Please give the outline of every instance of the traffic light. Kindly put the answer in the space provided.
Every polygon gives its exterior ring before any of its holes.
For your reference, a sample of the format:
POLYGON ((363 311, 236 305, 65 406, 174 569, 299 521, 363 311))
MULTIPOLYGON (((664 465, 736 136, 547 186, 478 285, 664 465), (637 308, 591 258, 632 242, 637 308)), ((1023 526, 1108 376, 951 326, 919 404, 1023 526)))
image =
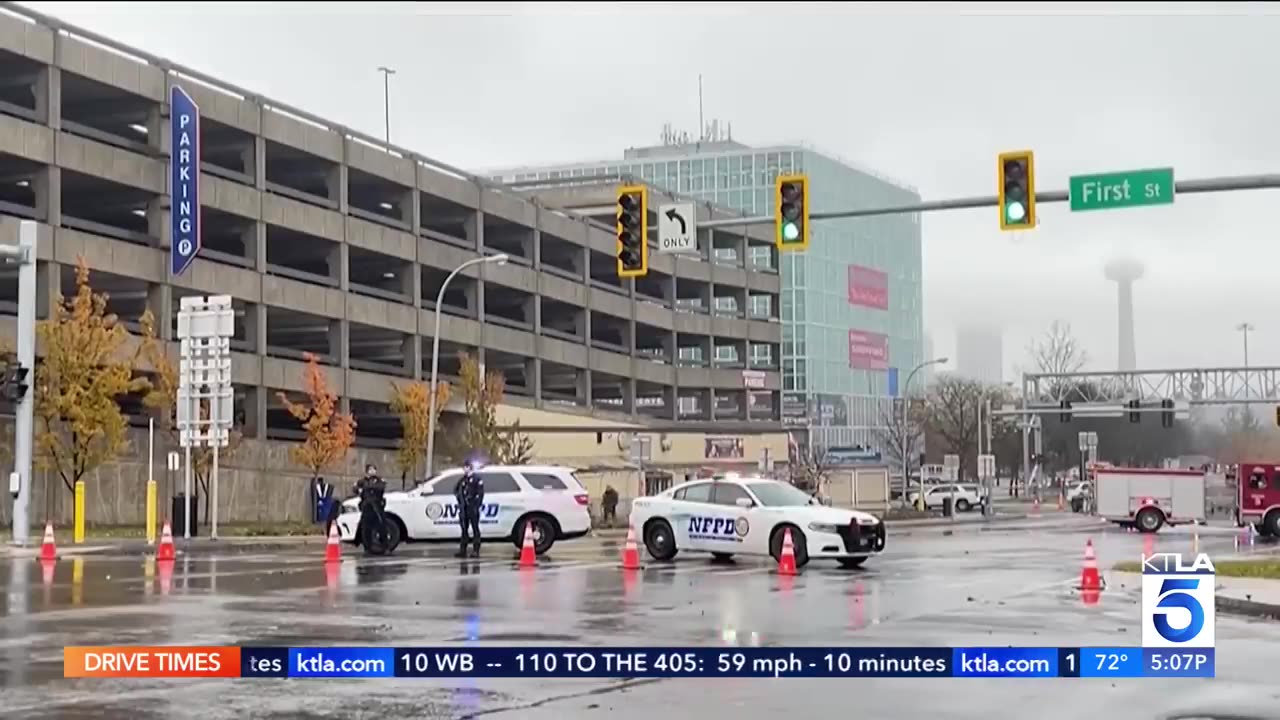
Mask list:
POLYGON ((1174 410, 1175 404, 1172 399, 1165 399, 1161 401, 1162 414, 1161 412, 1161 423, 1163 428, 1171 428, 1174 426, 1175 414, 1174 410))
POLYGON ((1033 229, 1036 225, 1034 167, 1033 153, 1027 150, 1004 153, 998 156, 998 203, 1000 211, 1000 226, 1002 230, 1018 230, 1033 229))
POLYGON ((2 381, 0 382, 3 386, 3 396, 6 401, 16 404, 22 402, 26 397, 29 387, 27 380, 29 373, 29 368, 14 364, 9 366, 4 369, 2 381))
POLYGON ((1128 417, 1129 422, 1135 424, 1140 423, 1141 419, 1140 406, 1140 401, 1136 399, 1132 399, 1126 404, 1129 410, 1128 417))
POLYGON ((776 182, 775 213, 775 224, 776 244, 779 252, 807 250, 809 243, 809 198, 807 176, 801 175, 780 175, 776 182))
POLYGON ((1070 401, 1064 400, 1060 402, 1060 408, 1061 410, 1059 418, 1060 422, 1065 423, 1069 423, 1071 420, 1071 411, 1072 405, 1070 401))
POLYGON ((617 274, 619 278, 633 278, 646 276, 648 269, 648 229, 647 186, 626 186, 619 188, 617 195, 617 231, 618 235, 617 256, 617 274))

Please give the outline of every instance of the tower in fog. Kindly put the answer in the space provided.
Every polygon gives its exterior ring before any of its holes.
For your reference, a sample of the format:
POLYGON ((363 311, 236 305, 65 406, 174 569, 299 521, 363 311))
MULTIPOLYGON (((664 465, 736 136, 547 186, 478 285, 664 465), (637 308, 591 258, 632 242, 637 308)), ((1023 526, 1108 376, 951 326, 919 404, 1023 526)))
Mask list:
POLYGON ((1105 266, 1105 274, 1108 279, 1116 283, 1118 288, 1118 313, 1117 317, 1118 339, 1118 371, 1132 371, 1137 369, 1136 358, 1133 299, 1133 283, 1143 276, 1144 268, 1140 262, 1132 258, 1124 257, 1114 259, 1105 266))

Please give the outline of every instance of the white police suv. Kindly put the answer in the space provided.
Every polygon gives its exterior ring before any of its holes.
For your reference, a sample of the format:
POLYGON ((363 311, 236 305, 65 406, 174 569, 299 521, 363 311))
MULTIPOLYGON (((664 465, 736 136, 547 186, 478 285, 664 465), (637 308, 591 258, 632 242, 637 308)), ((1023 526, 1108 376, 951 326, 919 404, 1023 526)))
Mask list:
POLYGON ((885 525, 876 517, 867 513, 824 506, 810 495, 789 484, 765 478, 727 475, 683 483, 655 496, 636 499, 632 505, 631 520, 650 554, 660 562, 674 558, 680 550, 709 552, 718 558, 728 558, 735 554, 780 557, 785 529, 790 529, 798 568, 812 559, 832 559, 851 569, 884 550, 886 539, 885 525))
MULTIPOLYGON (((483 541, 508 540, 518 546, 522 545, 526 523, 532 526, 536 553, 543 554, 557 541, 582 537, 590 531, 589 496, 570 468, 555 466, 512 466, 490 465, 477 472, 484 482, 485 495, 480 518, 480 528, 483 541)), ((387 516, 400 525, 401 537, 407 540, 458 540, 461 534, 459 508, 453 492, 463 473, 460 468, 447 470, 406 492, 385 493, 387 516)), ((340 537, 344 542, 356 543, 361 517, 358 498, 344 500, 337 522, 340 537)))

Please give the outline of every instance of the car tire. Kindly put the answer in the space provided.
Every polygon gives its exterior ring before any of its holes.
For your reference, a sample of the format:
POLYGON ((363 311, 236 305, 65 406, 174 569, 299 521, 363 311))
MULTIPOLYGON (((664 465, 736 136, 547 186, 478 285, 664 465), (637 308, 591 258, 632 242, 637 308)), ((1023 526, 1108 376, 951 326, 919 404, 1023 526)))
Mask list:
POLYGON ((518 520, 513 528, 511 540, 517 548, 523 547, 523 542, 526 525, 532 524, 534 531, 534 549, 536 555, 542 555, 549 551, 554 544, 558 534, 558 528, 554 519, 544 514, 532 514, 518 520))
POLYGON ((968 500, 962 498, 957 501, 955 507, 958 512, 968 512, 972 506, 968 500))
POLYGON ((807 551, 807 544, 804 534, 796 526, 784 525, 775 529, 770 540, 770 553, 775 561, 780 561, 785 532, 788 528, 792 530, 792 536, 793 550, 797 569, 801 568, 808 564, 809 558, 807 551))
POLYGON ((1147 533, 1155 533, 1162 527, 1165 521, 1163 514, 1157 509, 1148 507, 1140 511, 1135 518, 1135 525, 1140 532, 1147 533))
POLYGON ((663 519, 654 519, 645 524, 643 535, 644 543, 647 551, 651 557, 660 562, 666 562, 675 558, 678 552, 674 532, 669 523, 663 519))
POLYGON ((845 558, 838 559, 838 562, 842 568, 850 570, 860 568, 865 563, 868 558, 866 555, 861 557, 845 558))

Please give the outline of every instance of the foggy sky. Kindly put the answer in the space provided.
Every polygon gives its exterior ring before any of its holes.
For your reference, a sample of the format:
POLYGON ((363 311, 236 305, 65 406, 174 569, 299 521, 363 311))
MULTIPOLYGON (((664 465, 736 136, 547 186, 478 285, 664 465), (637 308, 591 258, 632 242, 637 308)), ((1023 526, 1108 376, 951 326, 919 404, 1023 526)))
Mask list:
MULTIPOLYGON (((376 136, 383 133, 382 79, 375 67, 390 65, 392 142, 472 170, 615 157, 627 146, 656 144, 663 122, 697 132, 697 74, 704 74, 706 117, 732 121, 735 139, 758 145, 804 140, 915 185, 927 199, 993 194, 998 152, 1034 148, 1039 190, 1065 189, 1069 175, 1173 165, 1177 179, 1280 171, 1279 15, 1256 4, 1131 5, 1104 17, 1094 8, 1038 3, 1036 16, 1006 17, 997 6, 698 5, 371 3, 233 3, 212 7, 200 4, 31 2, 26 5, 376 136), (617 78, 630 69, 652 78, 637 98, 620 91, 617 78), (799 18, 795 35, 786 31, 783 11, 799 18)), ((1040 206, 1040 228, 1026 233, 1000 233, 995 208, 927 214, 924 221, 925 324, 938 355, 954 354, 955 327, 977 323, 1003 325, 1007 379, 1026 362, 1026 343, 1056 319, 1069 320, 1100 370, 1116 366, 1116 287, 1103 278, 1103 265, 1116 254, 1143 260, 1147 275, 1134 286, 1138 363, 1144 367, 1242 364, 1240 321, 1256 326, 1249 340, 1251 365, 1280 363, 1280 322, 1275 317, 1280 258, 1276 191, 1181 196, 1173 206, 1074 214, 1063 204, 1040 206)))

